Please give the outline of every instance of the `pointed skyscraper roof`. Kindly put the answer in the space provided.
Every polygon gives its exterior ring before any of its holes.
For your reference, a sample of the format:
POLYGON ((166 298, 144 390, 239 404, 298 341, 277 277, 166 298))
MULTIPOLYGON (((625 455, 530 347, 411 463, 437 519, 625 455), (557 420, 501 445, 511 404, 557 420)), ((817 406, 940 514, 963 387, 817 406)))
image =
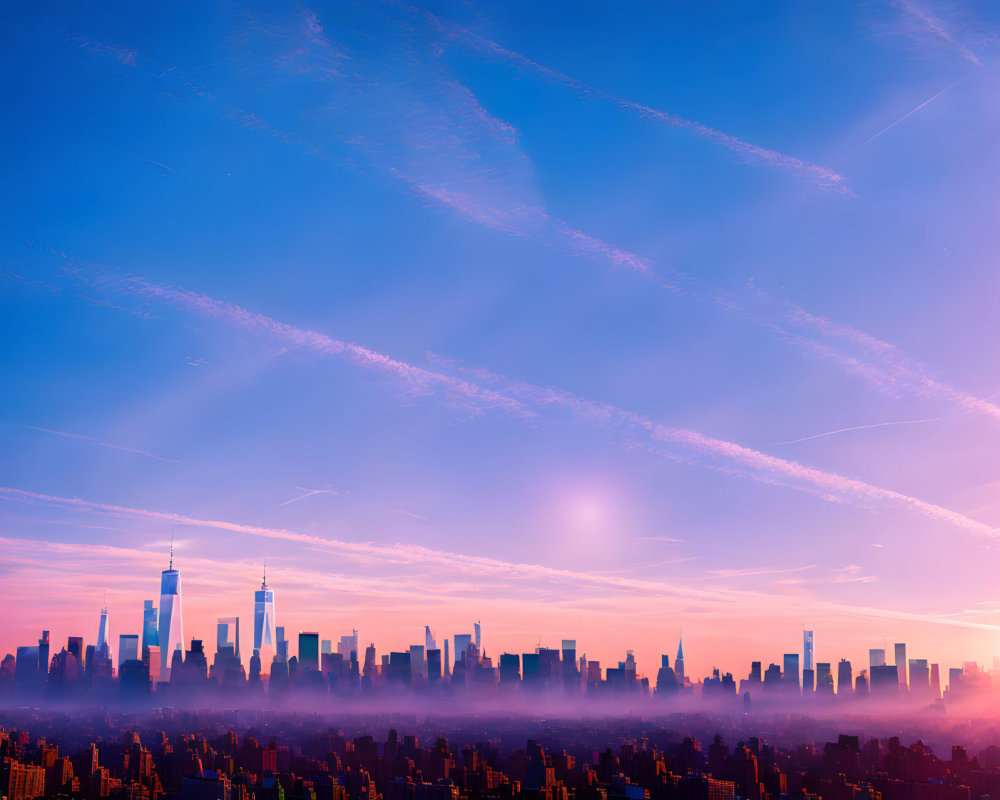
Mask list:
POLYGON ((683 652, 682 635, 682 630, 679 637, 679 641, 676 659, 684 660, 683 652))

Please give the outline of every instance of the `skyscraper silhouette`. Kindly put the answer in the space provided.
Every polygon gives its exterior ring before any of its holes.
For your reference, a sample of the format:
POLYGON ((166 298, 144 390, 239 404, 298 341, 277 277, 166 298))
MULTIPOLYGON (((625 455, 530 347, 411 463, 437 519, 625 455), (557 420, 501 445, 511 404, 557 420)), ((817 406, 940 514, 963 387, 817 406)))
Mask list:
POLYGON ((145 600, 143 610, 142 649, 143 658, 150 647, 158 647, 159 643, 157 626, 158 612, 153 603, 153 600, 145 600))
POLYGON ((181 599, 181 584, 179 572, 173 568, 173 542, 171 541, 169 568, 161 573, 161 590, 157 636, 160 644, 161 666, 161 674, 169 674, 172 656, 177 649, 183 652, 184 644, 181 599))
POLYGON ((684 665, 684 660, 682 640, 682 631, 680 632, 677 654, 675 659, 674 672, 679 682, 683 683, 685 678, 684 665))
POLYGON ((265 565, 261 588, 254 593, 254 629, 253 650, 259 653, 262 665, 269 665, 274 657, 275 634, 275 616, 274 591, 266 584, 266 567, 265 565))
POLYGON ((106 600, 101 612, 96 646, 96 650, 100 655, 103 649, 107 647, 107 652, 102 654, 110 657, 110 643, 109 614, 106 600))

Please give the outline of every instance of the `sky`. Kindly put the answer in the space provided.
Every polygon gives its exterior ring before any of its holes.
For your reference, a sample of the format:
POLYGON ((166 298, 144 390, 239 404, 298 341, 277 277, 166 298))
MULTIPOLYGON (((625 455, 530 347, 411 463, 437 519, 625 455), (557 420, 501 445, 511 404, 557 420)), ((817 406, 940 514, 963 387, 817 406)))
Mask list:
POLYGON ((140 632, 142 600, 156 597, 171 540, 182 579, 185 636, 213 641, 216 617, 241 615, 244 653, 251 649, 252 596, 266 563, 280 625, 335 640, 355 628, 383 652, 422 642, 424 624, 444 639, 481 623, 488 656, 577 640, 578 652, 611 666, 631 650, 648 675, 683 634, 688 673, 747 670, 801 649, 803 627, 816 630, 816 660, 867 665, 867 649, 897 642, 945 667, 1000 655, 1000 471, 998 244, 1000 10, 994 3, 885 0, 857 3, 545 2, 409 4, 406 0, 318 3, 9 3, 3 8, 0 233, 0 567, 3 589, 0 654, 51 630, 56 649, 72 634, 93 642, 106 597, 114 635, 140 632))

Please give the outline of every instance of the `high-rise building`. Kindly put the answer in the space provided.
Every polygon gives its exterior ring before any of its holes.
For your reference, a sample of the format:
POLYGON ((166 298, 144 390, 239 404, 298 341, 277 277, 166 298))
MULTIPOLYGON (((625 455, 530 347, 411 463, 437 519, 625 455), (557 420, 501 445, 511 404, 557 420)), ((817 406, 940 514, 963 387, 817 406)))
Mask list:
POLYGON ((814 631, 808 630, 803 630, 803 668, 810 670, 814 669, 814 631))
POLYGON ((819 662, 816 666, 816 693, 832 695, 834 691, 834 686, 831 663, 827 662, 819 662))
POLYGON ((319 634, 316 632, 299 632, 298 637, 298 662, 300 670, 319 670, 319 634))
POLYGON ((143 617, 142 650, 144 658, 150 647, 159 647, 157 625, 158 613, 153 600, 144 600, 143 617))
POLYGON ((101 654, 104 648, 107 648, 105 655, 110 658, 110 641, 109 614, 106 601, 101 611, 96 647, 97 652, 101 654))
POLYGON ((357 629, 352 629, 351 635, 341 635, 338 645, 338 652, 343 658, 345 662, 349 662, 352 658, 357 659, 359 655, 359 633, 357 629))
POLYGON ((239 617, 229 617, 217 619, 217 639, 216 654, 226 652, 238 662, 241 662, 240 653, 240 644, 239 617))
POLYGON ((123 664, 127 661, 132 661, 139 660, 139 638, 138 634, 121 634, 119 638, 119 652, 117 665, 120 672, 123 664))
POLYGON ((429 626, 425 626, 425 650, 428 654, 432 650, 438 649, 433 635, 429 626))
POLYGON ((424 645, 411 645, 409 649, 411 673, 412 680, 426 681, 428 677, 428 670, 424 645))
POLYGON ((456 634, 453 638, 454 644, 453 665, 463 658, 469 646, 472 642, 472 636, 469 634, 456 634))
POLYGON ((266 583, 266 567, 265 565, 261 588, 254 593, 254 640, 253 649, 259 654, 262 665, 269 665, 275 654, 275 613, 274 592, 266 583))
POLYGON ((905 690, 908 685, 906 647, 905 643, 896 643, 894 646, 894 653, 895 663, 897 670, 899 687, 905 690))
POLYGON ((432 683, 436 683, 440 681, 442 676, 441 663, 442 652, 439 649, 435 648, 426 651, 428 681, 432 683))
POLYGON ((677 679, 682 685, 685 680, 683 647, 682 640, 682 632, 680 633, 677 654, 675 659, 674 670, 677 679))
POLYGON ((478 619, 474 624, 474 640, 478 651, 482 652, 481 631, 481 623, 478 619))
POLYGON ((917 698, 926 698, 930 693, 930 668, 927 659, 910 659, 908 662, 908 683, 911 694, 917 698))
POLYGON ((182 619, 181 584, 179 572, 173 568, 173 543, 171 542, 169 567, 161 573, 161 591, 158 620, 158 639, 161 650, 161 674, 168 675, 174 651, 180 650, 183 654, 184 641, 182 619))
POLYGON ((852 667, 851 662, 845 659, 841 659, 838 666, 837 691, 837 695, 849 695, 853 693, 852 667))
POLYGON ((873 648, 869 650, 869 668, 871 669, 877 666, 885 666, 885 648, 873 648))
POLYGON ((797 691, 800 689, 799 658, 798 652, 790 654, 784 654, 783 659, 783 683, 789 689, 797 691))

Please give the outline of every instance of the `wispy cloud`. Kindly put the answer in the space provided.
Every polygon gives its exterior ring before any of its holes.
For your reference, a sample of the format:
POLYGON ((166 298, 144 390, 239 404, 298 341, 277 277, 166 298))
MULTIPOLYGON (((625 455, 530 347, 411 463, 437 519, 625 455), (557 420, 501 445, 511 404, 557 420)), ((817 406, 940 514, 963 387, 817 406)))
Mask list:
POLYGON ((639 103, 624 99, 540 64, 522 54, 504 47, 452 21, 425 12, 427 16, 440 31, 451 39, 460 41, 538 76, 561 84, 584 96, 605 100, 616 106, 662 125, 683 129, 729 150, 748 163, 774 167, 803 178, 821 187, 847 194, 853 194, 843 175, 828 167, 809 162, 751 143, 702 123, 639 103))
POLYGON ((534 413, 524 408, 521 403, 467 381, 415 366, 354 343, 338 340, 310 330, 302 329, 208 296, 165 284, 154 284, 138 276, 120 274, 105 268, 93 266, 88 268, 72 267, 68 268, 96 289, 149 298, 239 327, 259 330, 274 338, 293 346, 344 359, 354 364, 390 376, 402 386, 404 393, 416 396, 428 395, 440 391, 457 404, 470 411, 482 412, 488 409, 497 410, 524 418, 534 417, 534 413))
POLYGON ((155 460, 172 463, 179 463, 176 459, 172 459, 163 457, 151 452, 139 449, 116 444, 104 441, 91 436, 80 434, 61 431, 48 428, 28 425, 20 425, 21 428, 45 433, 62 437, 90 442, 99 446, 124 452, 140 455, 155 460))
MULTIPOLYGON (((849 618, 894 619, 981 630, 1000 631, 1000 626, 964 619, 962 613, 933 615, 830 602, 814 597, 713 586, 692 582, 674 582, 551 567, 428 548, 409 544, 384 545, 344 541, 282 529, 224 521, 193 518, 182 514, 93 502, 78 498, 57 496, 0 486, 0 499, 112 516, 209 529, 237 536, 251 536, 297 544, 367 563, 431 567, 453 575, 474 577, 478 586, 485 581, 542 581, 612 592, 601 603, 613 603, 616 597, 633 609, 637 594, 652 599, 683 601, 698 600, 701 608, 711 607, 715 612, 737 614, 749 607, 757 611, 766 603, 775 609, 827 611, 849 618)), ((353 578, 349 574, 326 576, 324 584, 317 573, 297 574, 292 570, 287 579, 290 586, 318 581, 332 589, 354 591, 365 596, 386 592, 395 597, 401 589, 412 589, 415 596, 431 585, 438 594, 448 591, 437 578, 429 582, 400 576, 378 580, 365 576, 353 578)), ((42 548, 101 558, 117 554, 118 548, 103 544, 31 543, 42 548)), ((159 563, 163 555, 144 550, 133 554, 145 564, 159 563)), ((220 566, 216 561, 191 557, 195 564, 203 562, 206 574, 204 581, 220 566)), ((847 578, 857 577, 860 567, 853 565, 833 572, 833 579, 840 573, 847 578)), ((457 596, 467 597, 472 586, 460 582, 453 585, 457 596)), ((225 578, 214 581, 220 587, 231 585, 225 578)), ((568 598, 572 604, 587 598, 568 598)), ((44 563, 51 564, 51 556, 44 563)))
POLYGON ((981 68, 982 62, 978 56, 952 32, 947 23, 933 13, 925 6, 917 4, 908 0, 895 0, 894 5, 901 11, 905 30, 913 34, 925 36, 952 49, 963 59, 981 68))
POLYGON ((736 569, 722 569, 708 570, 707 573, 714 577, 730 578, 769 575, 775 575, 795 573, 816 569, 817 564, 811 564, 802 566, 789 568, 773 567, 763 567, 736 569))
POLYGON ((943 380, 933 377, 930 368, 912 357, 896 345, 850 325, 813 313, 790 301, 772 296, 751 282, 751 288, 756 299, 764 304, 777 303, 780 309, 765 316, 753 313, 735 302, 719 299, 719 304, 760 326, 770 330, 789 343, 810 355, 836 364, 848 372, 860 376, 875 388, 895 396, 908 394, 940 400, 961 411, 982 415, 994 420, 1000 420, 1000 407, 991 401, 960 389, 943 380))
MULTIPOLYGON (((214 298, 169 285, 151 283, 140 276, 120 274, 105 267, 70 267, 71 271, 93 286, 106 291, 138 295, 243 328, 256 329, 282 341, 323 354, 343 358, 359 366, 387 374, 401 383, 407 393, 424 396, 439 390, 457 406, 479 413, 493 409, 525 420, 555 409, 564 411, 589 422, 617 430, 628 438, 643 437, 647 442, 681 448, 708 459, 702 464, 713 469, 717 459, 744 468, 749 476, 767 483, 778 479, 788 486, 852 501, 885 503, 904 507, 928 517, 976 533, 994 536, 997 530, 956 511, 896 491, 764 453, 741 445, 688 429, 661 424, 636 413, 608 404, 592 401, 558 389, 509 380, 503 376, 483 370, 474 372, 478 380, 488 376, 489 388, 452 374, 420 368, 364 347, 291 325, 214 298)), ((461 363, 437 358, 439 364, 449 364, 457 374, 465 374, 461 363)))

